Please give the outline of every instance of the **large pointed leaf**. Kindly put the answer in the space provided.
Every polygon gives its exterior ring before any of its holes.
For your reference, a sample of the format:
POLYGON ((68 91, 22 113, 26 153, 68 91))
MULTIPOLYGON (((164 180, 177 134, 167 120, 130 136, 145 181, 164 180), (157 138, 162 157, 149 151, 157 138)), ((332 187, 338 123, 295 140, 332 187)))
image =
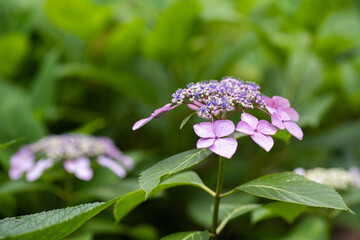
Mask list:
POLYGON ((201 231, 197 231, 195 232, 185 232, 175 233, 162 238, 160 239, 163 240, 208 240, 210 236, 208 231, 200 232, 201 231))
POLYGON ((216 230, 217 234, 219 234, 229 221, 233 219, 249 212, 261 206, 260 204, 245 204, 247 205, 241 204, 221 204, 220 207, 219 216, 221 220, 221 222, 216 230))
MULTIPOLYGON (((159 185, 153 189, 149 195, 149 197, 153 196, 158 193, 172 187, 181 186, 187 185, 201 188, 208 192, 208 188, 204 185, 202 181, 196 173, 191 171, 187 171, 174 176, 165 180, 159 185)), ((140 204, 145 201, 145 196, 146 194, 144 190, 140 189, 139 190, 129 193, 121 197, 117 202, 114 208, 114 216, 117 222, 119 221, 127 214, 133 209, 140 204)))
POLYGON ((169 177, 174 174, 189 168, 194 165, 198 163, 204 159, 212 153, 209 149, 193 149, 176 155, 159 162, 148 169, 141 173, 139 180, 141 188, 146 191, 146 197, 148 197, 150 193, 155 187, 159 185, 161 181, 169 177))
POLYGON ((22 140, 24 140, 24 138, 17 138, 19 139, 14 139, 4 143, 0 144, 0 151, 5 149, 10 146, 22 140))
POLYGON ((8 218, 0 220, 0 239, 12 239, 31 240, 35 239, 40 240, 54 240, 62 238, 68 235, 77 229, 84 223, 115 202, 117 199, 106 202, 99 202, 81 205, 62 209, 58 209, 24 216, 8 218))
POLYGON ((246 192, 253 195, 270 199, 287 202, 296 203, 309 206, 320 207, 351 211, 346 205, 340 195, 332 188, 322 184, 309 180, 304 177, 292 172, 285 172, 283 173, 279 173, 267 175, 254 180, 239 186, 235 189, 246 192))

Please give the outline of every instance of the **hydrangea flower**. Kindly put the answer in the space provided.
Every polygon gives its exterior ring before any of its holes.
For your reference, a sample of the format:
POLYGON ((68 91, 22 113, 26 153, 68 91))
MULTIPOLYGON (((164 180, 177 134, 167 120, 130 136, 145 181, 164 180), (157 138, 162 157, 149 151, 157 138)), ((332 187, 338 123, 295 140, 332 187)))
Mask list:
POLYGON ((274 143, 273 139, 268 135, 274 135, 277 131, 275 127, 267 121, 265 120, 260 120, 260 121, 255 117, 247 113, 242 113, 241 116, 241 120, 238 124, 236 128, 236 130, 244 134, 250 135, 253 140, 261 147, 267 152, 273 147, 274 143))
POLYGON ((209 148, 213 152, 219 155, 230 159, 236 151, 238 143, 237 143, 236 139, 230 137, 224 138, 234 132, 235 126, 233 122, 229 120, 219 120, 214 122, 204 122, 194 125, 194 131, 200 138, 197 143, 197 148, 209 148))
POLYGON ((129 169, 133 168, 134 163, 132 159, 124 154, 116 147, 111 139, 103 137, 97 137, 81 134, 66 134, 62 135, 54 135, 46 137, 34 143, 22 147, 16 154, 11 157, 9 175, 11 179, 15 180, 21 178, 25 172, 27 181, 34 181, 38 179, 46 169, 50 168, 56 164, 62 164, 67 172, 74 174, 79 179, 89 181, 93 176, 93 171, 91 167, 91 160, 95 160, 100 165, 108 168, 120 177, 125 177, 126 173, 125 168, 129 169))
MULTIPOLYGON (((301 128, 294 122, 299 120, 299 116, 295 109, 290 107, 290 103, 287 99, 277 96, 271 98, 267 97, 260 92, 260 88, 257 84, 250 82, 245 82, 239 79, 227 77, 219 81, 214 80, 188 84, 186 88, 178 89, 172 96, 171 103, 166 104, 165 106, 154 111, 149 118, 141 119, 134 124, 133 130, 138 129, 151 120, 180 105, 186 105, 197 113, 201 118, 211 120, 201 125, 195 125, 194 128, 197 135, 201 137, 197 145, 198 148, 208 147, 213 150, 216 149, 215 153, 222 156, 229 156, 233 154, 224 152, 230 149, 233 150, 234 146, 233 141, 227 145, 222 144, 223 153, 220 148, 218 143, 226 141, 219 141, 219 135, 215 135, 215 130, 211 130, 217 124, 217 120, 227 120, 238 111, 243 112, 242 119, 237 126, 238 131, 249 135, 260 146, 267 151, 271 149, 274 143, 273 139, 269 136, 276 133, 276 127, 280 129, 286 129, 295 137, 301 140, 304 137, 301 128), (271 118, 271 124, 264 120, 259 120, 245 111, 249 109, 258 109, 268 114, 271 118), (199 133, 200 130, 196 130, 200 126, 207 126, 207 134, 199 133)), ((220 135, 224 137, 228 135, 220 135)))
POLYGON ((351 186, 360 187, 360 178, 359 169, 353 166, 349 171, 339 168, 331 168, 327 169, 323 168, 317 168, 306 170, 302 168, 297 168, 294 170, 296 173, 316 182, 332 187, 336 189, 345 189, 351 186))

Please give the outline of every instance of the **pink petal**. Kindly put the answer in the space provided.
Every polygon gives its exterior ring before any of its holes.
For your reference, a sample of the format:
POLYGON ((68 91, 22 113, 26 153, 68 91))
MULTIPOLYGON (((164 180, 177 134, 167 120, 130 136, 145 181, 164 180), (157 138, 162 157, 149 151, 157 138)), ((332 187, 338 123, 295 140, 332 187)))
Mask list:
POLYGON ((272 125, 273 125, 280 129, 285 129, 285 126, 283 122, 279 117, 277 113, 273 113, 271 116, 272 125))
POLYGON ((289 107, 289 108, 284 109, 284 110, 290 118, 291 121, 295 121, 295 122, 299 120, 299 115, 295 109, 289 107))
POLYGON ((207 148, 213 145, 213 144, 215 140, 214 138, 200 138, 197 142, 197 148, 207 148))
POLYGON ((266 135, 273 135, 275 134, 277 130, 276 127, 275 127, 267 121, 265 120, 260 120, 257 127, 258 132, 259 132, 266 135))
POLYGON ((291 119, 290 117, 283 108, 278 108, 277 111, 277 113, 280 119, 284 121, 290 121, 291 119))
POLYGON ((218 120, 213 123, 215 135, 217 137, 224 137, 229 135, 235 131, 235 126, 233 122, 229 120, 218 120))
POLYGON ((211 151, 217 154, 226 158, 230 159, 236 151, 238 143, 237 142, 234 138, 223 138, 219 139, 216 139, 214 143, 210 148, 211 151))
POLYGON ((288 122, 284 122, 285 127, 288 131, 289 133, 295 137, 300 140, 302 140, 303 136, 303 133, 301 129, 295 122, 289 121, 288 122))
POLYGON ((193 104, 188 104, 187 106, 192 110, 196 111, 200 110, 200 107, 197 106, 193 104))
POLYGON ((246 122, 242 121, 240 121, 237 125, 236 130, 240 132, 245 134, 252 135, 254 133, 254 129, 251 128, 246 122))
POLYGON ((277 112, 277 108, 272 107, 268 105, 266 105, 266 109, 268 110, 270 114, 274 114, 272 113, 277 112))
POLYGON ((140 128, 147 123, 153 119, 155 117, 150 116, 152 117, 145 118, 138 121, 133 125, 132 130, 136 130, 140 128))
POLYGON ((64 163, 64 167, 66 171, 70 173, 74 173, 76 168, 76 165, 74 160, 66 160, 64 163))
POLYGON ((278 108, 279 107, 284 108, 288 108, 290 107, 290 103, 288 99, 278 96, 273 96, 273 98, 272 98, 276 104, 278 108))
POLYGON ((121 178, 123 178, 126 176, 126 172, 122 166, 111 159, 103 156, 99 156, 97 159, 97 161, 99 164, 100 165, 108 168, 116 174, 121 178))
POLYGON ((262 98, 265 102, 267 106, 274 107, 276 108, 275 103, 273 99, 268 97, 264 95, 263 94, 262 98))
POLYGON ((193 127, 195 132, 199 137, 204 138, 215 138, 214 127, 212 122, 202 122, 198 124, 195 124, 193 127))
POLYGON ((263 134, 259 132, 255 132, 251 137, 254 141, 256 143, 266 151, 268 152, 273 147, 274 143, 273 139, 269 136, 263 134))
POLYGON ((152 117, 156 117, 156 118, 161 116, 172 109, 170 106, 171 106, 171 103, 169 103, 164 106, 155 110, 151 115, 152 117))
POLYGON ((248 123, 248 124, 251 128, 255 130, 257 128, 258 120, 257 118, 250 114, 246 113, 242 113, 241 116, 241 120, 247 123, 248 123))
POLYGON ((44 170, 45 170, 49 168, 54 165, 54 161, 51 159, 40 159, 34 166, 33 168, 29 170, 26 176, 26 179, 30 182, 37 180, 42 174, 44 170))
POLYGON ((91 163, 89 159, 84 157, 82 157, 75 160, 68 160, 64 162, 64 168, 70 173, 74 173, 76 177, 82 180, 88 181, 92 179, 93 175, 93 171, 91 168, 91 163))

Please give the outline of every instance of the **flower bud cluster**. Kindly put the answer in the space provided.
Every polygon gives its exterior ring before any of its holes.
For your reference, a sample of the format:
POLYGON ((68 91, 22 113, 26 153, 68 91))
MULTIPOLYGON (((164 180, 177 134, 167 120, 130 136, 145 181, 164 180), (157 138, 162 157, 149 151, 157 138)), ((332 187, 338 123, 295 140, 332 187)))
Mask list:
POLYGON ((209 118, 222 112, 227 112, 242 108, 253 108, 255 107, 264 108, 266 104, 261 95, 260 88, 257 84, 250 82, 245 82, 229 77, 223 79, 219 82, 215 80, 187 84, 187 88, 177 90, 172 96, 172 104, 193 104, 199 108, 199 115, 204 118, 209 118))

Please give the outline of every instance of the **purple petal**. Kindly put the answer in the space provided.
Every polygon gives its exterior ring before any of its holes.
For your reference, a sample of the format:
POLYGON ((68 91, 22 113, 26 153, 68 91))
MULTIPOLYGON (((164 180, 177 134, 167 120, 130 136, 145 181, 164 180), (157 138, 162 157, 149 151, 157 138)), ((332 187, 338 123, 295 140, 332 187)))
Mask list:
POLYGON ((233 122, 229 120, 217 120, 219 121, 215 121, 213 125, 214 127, 215 136, 218 137, 224 137, 229 135, 235 131, 235 126, 233 122))
POLYGON ((255 130, 257 128, 258 120, 257 118, 250 114, 246 113, 242 113, 241 116, 241 120, 247 123, 251 128, 255 130))
POLYGON ((302 140, 303 136, 303 133, 301 129, 296 123, 291 121, 286 121, 288 122, 284 122, 285 128, 287 129, 289 133, 295 137, 300 140, 302 140))
POLYGON ((285 126, 283 122, 279 117, 277 113, 276 112, 272 114, 271 117, 272 125, 273 125, 280 129, 285 129, 285 126))
POLYGON ((237 125, 236 130, 240 132, 245 134, 252 135, 254 133, 254 129, 251 128, 246 122, 242 121, 240 121, 237 125))
POLYGON ((199 137, 204 138, 215 138, 215 136, 213 124, 212 122, 202 122, 198 124, 195 124, 193 127, 195 132, 199 137))
POLYGON ((289 107, 289 108, 284 109, 284 110, 290 118, 291 121, 295 121, 295 122, 299 120, 299 115, 295 109, 289 107))
POLYGON ((210 148, 211 151, 217 154, 226 158, 230 159, 236 151, 238 143, 237 142, 234 138, 223 138, 219 139, 216 139, 214 143, 210 148))
POLYGON ((22 177, 23 173, 27 171, 33 167, 35 162, 34 156, 32 151, 26 147, 22 147, 16 154, 11 157, 10 162, 11 167, 10 168, 9 172, 9 176, 12 180, 16 180, 22 177))
POLYGON ((27 181, 31 182, 36 180, 42 175, 43 171, 53 166, 54 165, 54 161, 51 159, 40 159, 34 166, 33 168, 29 170, 26 176, 27 181))
POLYGON ((75 160, 68 160, 64 162, 64 168, 70 173, 74 173, 76 177, 82 180, 88 181, 92 179, 93 175, 93 171, 91 168, 91 163, 89 159, 84 157, 81 157, 74 161, 75 160))
POLYGON ((299 175, 305 176, 306 171, 305 170, 304 168, 299 167, 295 169, 294 168, 294 172, 299 175))
POLYGON ((106 154, 110 157, 115 159, 123 163, 128 169, 132 169, 134 166, 134 162, 132 158, 123 154, 115 145, 113 141, 111 139, 107 138, 103 138, 103 140, 106 146, 106 154))
POLYGON ((272 98, 276 104, 278 109, 279 107, 283 108, 288 108, 290 107, 290 103, 288 99, 278 96, 273 96, 273 98, 272 98))
POLYGON ((108 168, 116 174, 121 178, 123 178, 126 176, 126 172, 123 167, 119 164, 117 163, 113 160, 104 156, 99 156, 97 159, 97 161, 99 164, 100 165, 108 168))
POLYGON ((273 147, 274 143, 273 139, 269 136, 263 134, 259 132, 255 132, 251 137, 254 141, 255 142, 266 151, 268 152, 273 147))
POLYGON ((277 130, 276 127, 275 127, 267 121, 265 120, 260 120, 257 127, 258 132, 259 132, 266 135, 273 135, 275 134, 277 130))
POLYGON ((138 121, 133 125, 132 130, 136 130, 140 128, 144 125, 150 121, 154 118, 152 115, 151 117, 145 118, 138 121))
POLYGON ((214 138, 200 138, 197 142, 197 148, 207 148, 213 145, 213 144, 215 140, 214 138))

